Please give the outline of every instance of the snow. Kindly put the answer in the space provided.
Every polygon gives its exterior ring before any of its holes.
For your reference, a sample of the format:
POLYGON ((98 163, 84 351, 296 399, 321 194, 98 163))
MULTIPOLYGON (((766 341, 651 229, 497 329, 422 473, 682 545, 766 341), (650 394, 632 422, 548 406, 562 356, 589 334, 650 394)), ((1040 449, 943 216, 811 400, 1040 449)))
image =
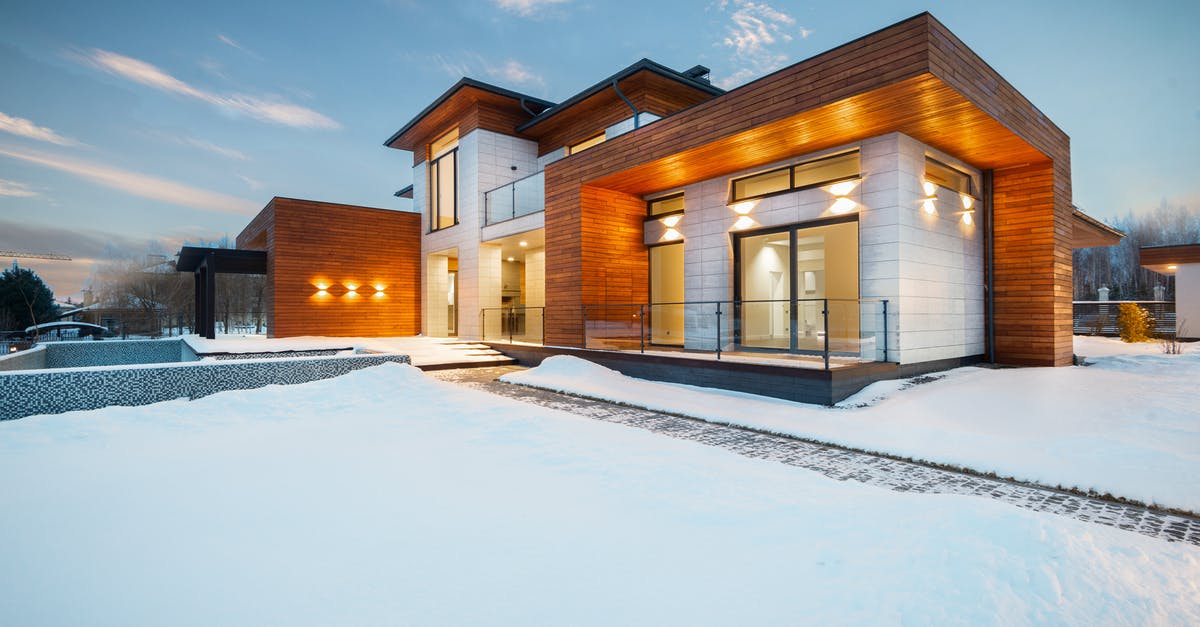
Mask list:
POLYGON ((486 345, 462 341, 452 338, 434 338, 421 336, 399 337, 378 337, 372 338, 354 337, 305 336, 282 338, 269 338, 259 335, 223 335, 211 340, 197 335, 191 335, 184 338, 196 353, 235 353, 299 351, 345 349, 404 354, 409 355, 413 364, 417 366, 457 363, 475 363, 497 361, 508 359, 490 351, 486 345))
POLYGON ((985 498, 891 492, 721 450, 526 404, 431 380, 413 367, 389 364, 318 382, 223 393, 201 399, 28 418, 0 424, 0 615, 0 625, 423 624, 640 624, 943 623, 1196 624, 1200 619, 1200 548, 1008 506, 985 498))
POLYGON ((854 448, 974 469, 1043 485, 1088 490, 1200 513, 1200 403, 1196 402, 1200 373, 1200 345, 1188 346, 1183 355, 1165 355, 1155 342, 1131 345, 1113 339, 1080 337, 1075 352, 1089 356, 1090 367, 988 369, 972 367, 940 373, 937 380, 917 385, 903 381, 878 382, 833 409, 734 392, 637 380, 574 357, 554 356, 537 368, 504 376, 502 380, 686 415, 716 422, 748 426, 854 448))

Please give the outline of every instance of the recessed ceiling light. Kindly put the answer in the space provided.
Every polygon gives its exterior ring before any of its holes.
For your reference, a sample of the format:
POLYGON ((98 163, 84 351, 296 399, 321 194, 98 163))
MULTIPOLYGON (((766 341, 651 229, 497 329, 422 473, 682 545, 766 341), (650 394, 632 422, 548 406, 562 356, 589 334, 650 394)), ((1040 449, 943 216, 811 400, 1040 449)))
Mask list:
POLYGON ((510 257, 507 258, 506 261, 511 262, 515 261, 515 258, 510 256, 510 257))
POLYGON ((519 246, 524 247, 528 246, 528 243, 525 241, 520 241, 519 244, 519 246))

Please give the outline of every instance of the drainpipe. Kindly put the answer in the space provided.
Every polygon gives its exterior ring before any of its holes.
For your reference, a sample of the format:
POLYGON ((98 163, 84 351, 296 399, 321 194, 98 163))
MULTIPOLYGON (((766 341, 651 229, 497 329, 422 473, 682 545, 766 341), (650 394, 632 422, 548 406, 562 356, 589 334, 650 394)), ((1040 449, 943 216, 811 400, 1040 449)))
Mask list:
POLYGON ((988 363, 996 363, 995 350, 994 293, 994 227, 993 204, 993 170, 982 171, 982 197, 984 220, 985 263, 986 283, 986 308, 987 312, 986 327, 988 346, 988 363))
POLYGON ((538 116, 528 107, 526 98, 522 97, 519 101, 521 108, 532 118, 538 116))
POLYGON ((640 126, 640 112, 636 107, 621 91, 618 86, 616 78, 612 82, 612 87, 616 93, 630 108, 633 112, 634 126, 634 130, 637 130, 640 126))

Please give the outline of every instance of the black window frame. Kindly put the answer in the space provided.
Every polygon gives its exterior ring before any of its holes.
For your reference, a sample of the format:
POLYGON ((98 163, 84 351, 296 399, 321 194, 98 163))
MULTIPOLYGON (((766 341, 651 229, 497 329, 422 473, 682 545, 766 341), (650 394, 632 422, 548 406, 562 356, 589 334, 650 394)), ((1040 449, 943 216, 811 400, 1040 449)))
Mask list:
POLYGON ((923 173, 923 180, 930 182, 939 187, 953 191, 954 193, 965 194, 972 197, 976 197, 974 177, 970 173, 946 163, 933 157, 925 155, 926 167, 923 173), (928 165, 930 162, 949 171, 958 173, 966 179, 967 185, 967 189, 965 192, 930 179, 928 165))
POLYGON ((855 149, 814 159, 802 161, 740 177, 730 180, 728 204, 771 197, 779 195, 812 189, 850 180, 858 180, 862 179, 861 164, 861 149, 855 149), (800 186, 796 186, 795 169, 799 167, 845 157, 852 154, 859 155, 859 170, 857 174, 825 180, 800 186), (765 175, 775 174, 784 170, 788 171, 789 185, 787 189, 768 193, 741 197, 736 196, 736 183, 765 175))
POLYGON ((428 169, 429 191, 429 234, 438 231, 450 228, 459 224, 458 207, 458 191, 457 187, 459 170, 457 157, 458 147, 455 147, 430 160, 428 169), (453 215, 453 223, 446 226, 440 226, 440 218, 442 214, 442 209, 437 191, 438 190, 436 170, 440 170, 439 163, 444 159, 453 156, 454 171, 452 184, 454 190, 452 211, 453 215))
POLYGON ((652 212, 652 206, 656 203, 677 198, 681 198, 685 196, 685 191, 678 192, 650 199, 646 201, 646 217, 644 221, 659 220, 666 217, 685 214, 685 209, 680 209, 656 214, 652 212))

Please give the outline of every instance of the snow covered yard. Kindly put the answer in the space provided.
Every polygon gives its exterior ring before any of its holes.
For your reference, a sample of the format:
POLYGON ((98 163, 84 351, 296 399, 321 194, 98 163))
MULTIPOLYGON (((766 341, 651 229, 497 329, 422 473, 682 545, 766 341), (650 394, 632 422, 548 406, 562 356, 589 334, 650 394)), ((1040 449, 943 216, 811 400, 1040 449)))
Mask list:
POLYGON ((0 625, 424 624, 831 624, 1197 623, 1200 619, 1200 548, 1019 509, 981 498, 889 492, 646 432, 553 411, 434 381, 412 367, 389 364, 314 383, 217 394, 203 399, 30 418, 0 424, 0 625))
POLYGON ((439 338, 419 336, 384 337, 371 338, 355 337, 303 336, 280 338, 269 338, 259 335, 222 335, 212 340, 199 336, 191 335, 184 338, 197 353, 247 353, 343 349, 347 348, 386 353, 407 354, 415 367, 456 363, 505 361, 505 357, 497 355, 482 344, 461 341, 453 338, 439 338))
POLYGON ((875 383, 833 409, 725 391, 636 380, 573 357, 553 357, 534 369, 505 376, 502 380, 611 400, 725 423, 745 425, 820 441, 967 468, 1046 485, 1093 491, 1200 513, 1200 345, 1188 345, 1183 355, 1165 355, 1157 343, 1127 344, 1111 338, 1076 337, 1076 353, 1088 356, 1091 367, 994 369, 962 368, 925 378, 923 384, 895 381, 875 383))

